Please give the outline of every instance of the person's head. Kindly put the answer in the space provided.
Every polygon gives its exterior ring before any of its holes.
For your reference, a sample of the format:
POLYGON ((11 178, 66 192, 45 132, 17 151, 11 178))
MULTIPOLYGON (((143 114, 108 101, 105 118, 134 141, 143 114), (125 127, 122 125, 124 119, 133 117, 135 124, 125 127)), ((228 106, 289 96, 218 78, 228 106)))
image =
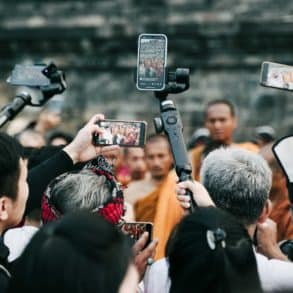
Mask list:
POLYGON ((144 150, 143 148, 125 148, 124 151, 124 157, 125 163, 130 173, 131 179, 134 180, 139 180, 144 178, 146 171, 146 166, 144 150))
POLYGON ((203 208, 197 208, 194 213, 184 218, 178 225, 169 250, 168 260, 170 265, 169 272, 171 283, 170 293, 187 292, 210 293, 208 292, 221 293, 248 292, 261 292, 260 283, 258 276, 256 261, 251 240, 245 228, 230 214, 214 207, 207 207, 203 208))
POLYGON ((240 219, 243 224, 247 226, 265 221, 269 212, 269 203, 268 199, 271 186, 271 172, 267 164, 263 158, 257 154, 242 149, 234 148, 221 148, 211 152, 204 160, 202 166, 200 175, 201 180, 217 207, 222 208, 240 219))
POLYGON ((169 143, 167 137, 163 135, 154 135, 150 136, 145 146, 145 155, 147 167, 152 177, 157 180, 161 180, 165 178, 168 174, 172 167, 173 163, 173 159, 169 143))
POLYGON ((48 139, 48 145, 57 146, 62 145, 66 145, 72 142, 73 138, 70 134, 60 131, 56 131, 52 133, 51 133, 48 139))
POLYGON ((44 138, 42 134, 32 129, 26 129, 17 135, 16 137, 21 144, 22 146, 27 147, 40 148, 46 145, 45 139, 44 138))
POLYGON ((237 125, 235 114, 235 109, 233 105, 230 101, 222 99, 218 100, 214 100, 208 103, 204 114, 205 116, 205 124, 206 128, 210 131, 210 135, 211 139, 220 143, 225 144, 231 144, 232 140, 233 133, 237 125))
POLYGON ((194 131, 189 142, 188 143, 187 147, 189 148, 187 149, 191 149, 201 145, 206 145, 210 138, 210 134, 208 129, 206 128, 198 128, 198 129, 194 131))
POLYGON ((5 230, 18 224, 22 220, 28 196, 27 173, 27 168, 22 156, 22 148, 18 141, 4 133, 0 133, 0 234, 5 230))
POLYGON ((46 109, 42 111, 39 116, 35 127, 36 130, 42 133, 44 133, 58 126, 61 122, 61 117, 60 112, 56 111, 53 111, 49 109, 46 109))
POLYGON ((256 141, 259 146, 262 147, 273 142, 275 139, 275 131, 273 127, 265 125, 266 126, 261 126, 256 128, 255 133, 256 131, 256 141))
POLYGON ((54 292, 87 292, 114 293, 119 292, 120 287, 127 285, 128 292, 134 293, 138 282, 138 274, 133 265, 133 261, 132 251, 128 239, 112 225, 106 222, 101 218, 85 212, 79 212, 64 216, 61 220, 45 226, 37 232, 14 267, 13 275, 8 292, 54 292), (124 284, 125 281, 129 283, 124 284))
POLYGON ((49 185, 43 197, 42 206, 42 219, 44 223, 58 219, 65 214, 71 213, 76 211, 85 210, 101 215, 110 222, 114 224, 118 224, 123 214, 123 205, 124 203, 122 191, 110 172, 107 168, 110 168, 103 158, 99 157, 95 164, 86 165, 84 169, 68 172, 61 175, 54 179, 49 185))

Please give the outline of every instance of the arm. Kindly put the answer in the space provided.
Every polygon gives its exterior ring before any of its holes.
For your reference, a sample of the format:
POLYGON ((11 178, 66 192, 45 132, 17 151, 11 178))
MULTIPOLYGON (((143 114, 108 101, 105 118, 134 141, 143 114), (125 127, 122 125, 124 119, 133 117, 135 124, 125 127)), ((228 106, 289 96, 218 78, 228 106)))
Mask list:
POLYGON ((28 182, 30 191, 26 209, 26 213, 35 208, 39 208, 40 206, 42 195, 50 181, 59 175, 72 169, 74 164, 80 162, 85 162, 94 158, 100 154, 104 154, 110 151, 117 150, 120 148, 117 146, 99 147, 92 145, 92 140, 93 134, 101 133, 101 130, 96 123, 99 120, 105 119, 103 115, 99 114, 92 117, 88 123, 79 131, 73 141, 61 151, 57 154, 34 168, 29 171, 28 178, 28 182))

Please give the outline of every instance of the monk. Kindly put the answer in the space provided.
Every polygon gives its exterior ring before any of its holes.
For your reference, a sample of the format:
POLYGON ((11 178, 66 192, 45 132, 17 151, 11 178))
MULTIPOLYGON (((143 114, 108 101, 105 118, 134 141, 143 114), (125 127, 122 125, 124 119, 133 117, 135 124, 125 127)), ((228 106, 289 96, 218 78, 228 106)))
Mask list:
POLYGON ((125 190, 125 199, 133 205, 136 219, 136 221, 151 222, 153 223, 153 238, 157 238, 159 241, 155 257, 157 259, 164 257, 166 243, 173 228, 179 222, 183 215, 183 211, 176 198, 176 173, 172 170, 173 160, 168 140, 164 135, 154 135, 148 139, 145 148, 145 154, 146 162, 150 175, 142 180, 134 182, 129 188, 125 190))
POLYGON ((243 148, 250 151, 257 152, 259 149, 257 145, 249 142, 241 143, 233 143, 233 133, 237 126, 237 122, 234 105, 230 101, 222 99, 223 100, 214 100, 208 103, 205 112, 205 127, 209 130, 210 134, 210 142, 205 145, 196 147, 191 151, 190 156, 192 164, 193 174, 194 179, 199 180, 199 174, 201 166, 201 163, 205 156, 211 151, 217 148, 222 146, 227 147, 238 147, 243 148))
MULTIPOLYGON (((145 177, 147 170, 145 159, 145 155, 144 150, 143 148, 133 147, 129 148, 125 148, 124 151, 124 162, 127 168, 128 168, 129 176, 130 176, 129 181, 130 182, 141 180, 145 177)), ((128 186, 130 186, 129 184, 128 182, 128 186)))

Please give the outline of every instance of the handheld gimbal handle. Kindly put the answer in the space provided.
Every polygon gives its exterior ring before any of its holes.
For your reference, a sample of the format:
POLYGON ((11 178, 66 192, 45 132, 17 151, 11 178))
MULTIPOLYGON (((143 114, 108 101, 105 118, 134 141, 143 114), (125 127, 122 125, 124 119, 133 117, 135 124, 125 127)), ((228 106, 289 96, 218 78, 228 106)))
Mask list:
MULTIPOLYGON (((160 104, 160 109, 161 113, 160 118, 156 118, 154 119, 156 131, 160 132, 164 131, 168 138, 171 148, 175 164, 175 169, 180 182, 193 179, 191 178, 192 169, 188 159, 187 152, 182 132, 183 128, 180 115, 175 106, 172 100, 163 100, 160 104)), ((196 206, 196 204, 190 191, 186 193, 191 197, 190 207, 190 211, 193 212, 196 206)))
POLYGON ((12 102, 8 104, 0 110, 0 128, 5 125, 8 121, 13 119, 26 105, 30 105, 31 101, 31 97, 29 94, 25 93, 20 93, 22 94, 17 95, 12 102))

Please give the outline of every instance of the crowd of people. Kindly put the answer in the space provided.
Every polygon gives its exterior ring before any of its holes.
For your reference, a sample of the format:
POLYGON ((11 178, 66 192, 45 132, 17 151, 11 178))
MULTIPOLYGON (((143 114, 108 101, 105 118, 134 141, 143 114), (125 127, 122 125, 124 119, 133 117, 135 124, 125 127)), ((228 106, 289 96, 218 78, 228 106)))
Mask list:
POLYGON ((280 248, 279 243, 293 239, 293 224, 285 177, 272 152, 272 145, 276 135, 271 126, 258 127, 250 141, 239 143, 233 141, 233 133, 237 126, 237 117, 234 105, 229 100, 212 100, 206 106, 203 127, 195 132, 188 145, 194 180, 179 182, 174 169, 172 153, 167 137, 159 134, 149 136, 143 148, 93 145, 93 136, 103 134, 105 130, 97 122, 106 118, 101 114, 94 115, 75 136, 55 130, 61 122, 60 117, 49 118, 50 113, 44 111, 36 122, 25 125, 20 129, 0 133, 0 292, 117 292, 121 293, 216 292, 293 292, 293 264, 288 253, 280 248), (185 194, 189 190, 197 206, 194 212, 190 212, 190 196, 185 194), (135 237, 130 237, 134 226, 135 237))

